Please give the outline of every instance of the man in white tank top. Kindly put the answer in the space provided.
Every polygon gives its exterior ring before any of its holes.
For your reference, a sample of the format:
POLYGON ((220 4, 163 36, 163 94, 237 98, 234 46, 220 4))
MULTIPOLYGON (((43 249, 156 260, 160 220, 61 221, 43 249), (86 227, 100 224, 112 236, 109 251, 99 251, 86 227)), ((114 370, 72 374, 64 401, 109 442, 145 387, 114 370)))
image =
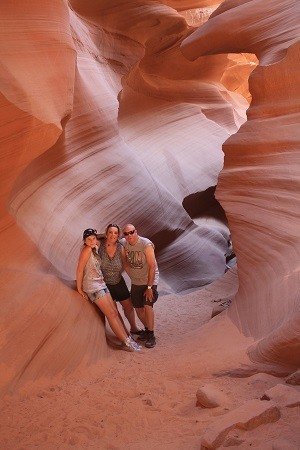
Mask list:
POLYGON ((149 239, 139 236, 133 224, 128 224, 123 227, 123 233, 124 237, 121 242, 125 249, 126 261, 125 268, 131 280, 131 300, 139 318, 145 327, 144 333, 138 338, 145 341, 146 348, 151 348, 156 345, 156 341, 154 333, 154 313, 153 306, 158 297, 157 286, 159 275, 157 264, 154 251, 154 245, 149 239))

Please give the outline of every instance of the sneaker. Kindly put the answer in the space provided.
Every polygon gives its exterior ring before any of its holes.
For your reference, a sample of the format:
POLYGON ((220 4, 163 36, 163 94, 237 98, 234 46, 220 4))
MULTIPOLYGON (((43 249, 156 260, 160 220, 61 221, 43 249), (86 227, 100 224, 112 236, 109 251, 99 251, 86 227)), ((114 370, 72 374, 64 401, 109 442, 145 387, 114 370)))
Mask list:
POLYGON ((142 341, 146 341, 148 338, 148 330, 144 329, 146 330, 141 330, 141 332, 138 336, 138 339, 142 341))
POLYGON ((125 350, 132 352, 136 352, 141 351, 142 347, 129 336, 126 340, 124 344, 125 344, 125 350))
POLYGON ((146 330, 140 330, 134 331, 130 330, 130 334, 133 335, 139 336, 146 330))
POLYGON ((148 338, 145 343, 145 347, 149 348, 153 348, 156 344, 156 340, 154 334, 150 334, 152 335, 148 335, 148 338))

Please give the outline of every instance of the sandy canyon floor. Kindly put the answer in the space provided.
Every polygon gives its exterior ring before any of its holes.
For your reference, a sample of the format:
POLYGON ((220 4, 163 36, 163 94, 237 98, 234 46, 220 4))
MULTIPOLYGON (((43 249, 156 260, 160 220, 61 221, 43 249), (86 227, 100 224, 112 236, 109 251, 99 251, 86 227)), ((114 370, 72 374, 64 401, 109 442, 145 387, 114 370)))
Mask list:
MULTIPOLYGON (((236 330, 229 326, 222 316, 218 316, 208 323, 214 305, 234 292, 231 275, 222 283, 218 282, 200 290, 182 295, 162 295, 156 305, 157 319, 157 347, 143 350, 141 354, 134 354, 119 350, 109 350, 109 357, 100 365, 88 368, 82 375, 26 387, 2 400, 0 449, 4 450, 51 449, 121 449, 140 450, 146 448, 153 450, 164 449, 180 450, 189 449, 200 449, 202 436, 206 428, 225 414, 251 399, 259 399, 266 390, 280 383, 285 383, 284 379, 261 373, 245 378, 234 378, 224 375, 225 370, 249 363, 244 351, 249 341, 241 342, 236 330), (212 385, 227 396, 228 400, 216 408, 207 409, 196 406, 196 392, 199 387, 208 384, 212 385)), ((278 422, 262 425, 250 431, 234 430, 229 433, 222 448, 290 449, 300 448, 300 420, 299 407, 282 409, 278 422)))

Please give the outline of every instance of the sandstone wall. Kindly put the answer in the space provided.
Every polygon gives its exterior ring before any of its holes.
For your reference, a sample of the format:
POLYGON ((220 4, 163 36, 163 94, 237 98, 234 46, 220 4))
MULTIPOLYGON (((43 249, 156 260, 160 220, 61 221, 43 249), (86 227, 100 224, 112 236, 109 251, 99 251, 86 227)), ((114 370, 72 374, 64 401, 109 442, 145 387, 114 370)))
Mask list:
POLYGON ((247 122, 224 143, 225 164, 219 179, 217 195, 226 211, 232 233, 234 247, 238 257, 239 290, 229 315, 245 334, 254 336, 260 342, 251 348, 250 355, 253 359, 299 366, 300 357, 299 262, 299 93, 299 21, 300 9, 297 1, 273 1, 267 2, 255 0, 251 1, 226 1, 212 15, 208 22, 185 40, 182 46, 183 53, 192 60, 201 55, 235 52, 252 52, 259 58, 259 65, 250 75, 249 86, 252 102, 247 114, 247 122))
MULTIPOLYGON (((25 381, 70 372, 107 357, 104 330, 94 309, 78 297, 72 286, 83 228, 94 226, 102 231, 108 222, 134 222, 140 232, 155 240, 163 282, 169 292, 202 285, 223 274, 228 231, 220 221, 209 224, 201 206, 198 217, 191 217, 181 204, 192 195, 203 199, 214 187, 223 164, 222 144, 245 122, 245 112, 250 98, 247 80, 256 63, 252 53, 263 59, 252 44, 238 49, 229 45, 222 52, 204 49, 197 61, 189 61, 180 53, 179 44, 192 33, 194 26, 204 23, 217 4, 209 1, 161 2, 142 0, 138 2, 116 1, 73 0, 68 3, 55 0, 45 6, 44 2, 23 0, 22 4, 1 6, 2 29, 1 54, 2 65, 1 102, 2 126, 0 134, 1 169, 0 242, 5 250, 1 258, 2 312, 3 338, 1 344, 2 367, 6 372, 3 389, 16 386, 25 381), (54 361, 48 374, 49 359, 54 361)), ((255 260, 260 255, 257 237, 256 257, 252 257, 253 241, 246 231, 251 226, 252 214, 248 202, 236 202, 243 214, 249 214, 249 220, 239 236, 227 191, 231 185, 247 192, 248 171, 241 172, 235 182, 227 181, 228 162, 217 194, 228 213, 241 266, 241 288, 231 314, 241 330, 259 337, 266 336, 280 319, 283 323, 281 329, 285 340, 288 312, 294 321, 293 300, 280 305, 276 297, 271 306, 263 299, 277 289, 271 280, 272 265, 266 263, 272 288, 256 288, 253 280, 260 279, 261 267, 255 260), (259 289, 262 300, 255 303, 254 312, 246 318, 250 297, 256 297, 259 289), (264 333, 261 317, 267 317, 264 333), (244 273, 251 270, 252 278, 248 280, 244 273)), ((292 234, 288 232, 286 254, 279 280, 286 280, 289 300, 294 284, 292 234)), ((294 47, 286 53, 280 44, 274 57, 294 58, 294 47)), ((261 341, 259 354, 272 359, 271 346, 261 341)), ((260 90, 260 81, 254 83, 251 92, 256 103, 255 89, 260 90)), ((277 153, 271 163, 282 168, 277 153)), ((282 177, 289 186, 291 177, 284 171, 282 177)), ((289 151, 280 157, 285 161, 293 152, 289 151)), ((263 243, 267 242, 266 234, 259 231, 263 243)), ((283 209, 277 208, 276 214, 285 216, 283 209)), ((277 33, 272 32, 267 50, 277 33)), ((197 57, 202 52, 197 42, 197 57)), ((212 46, 215 38, 209 37, 208 41, 212 46)), ((210 30, 210 21, 203 30, 210 30)))

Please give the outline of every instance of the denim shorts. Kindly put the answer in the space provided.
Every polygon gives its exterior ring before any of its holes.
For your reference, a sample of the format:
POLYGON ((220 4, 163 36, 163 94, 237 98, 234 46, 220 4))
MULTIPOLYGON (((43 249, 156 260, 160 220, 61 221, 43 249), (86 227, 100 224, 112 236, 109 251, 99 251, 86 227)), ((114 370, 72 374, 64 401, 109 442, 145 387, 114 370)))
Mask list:
POLYGON ((106 295, 109 294, 109 291, 107 287, 104 288, 99 290, 98 290, 92 293, 87 293, 88 296, 90 301, 93 303, 97 300, 100 299, 106 295))

